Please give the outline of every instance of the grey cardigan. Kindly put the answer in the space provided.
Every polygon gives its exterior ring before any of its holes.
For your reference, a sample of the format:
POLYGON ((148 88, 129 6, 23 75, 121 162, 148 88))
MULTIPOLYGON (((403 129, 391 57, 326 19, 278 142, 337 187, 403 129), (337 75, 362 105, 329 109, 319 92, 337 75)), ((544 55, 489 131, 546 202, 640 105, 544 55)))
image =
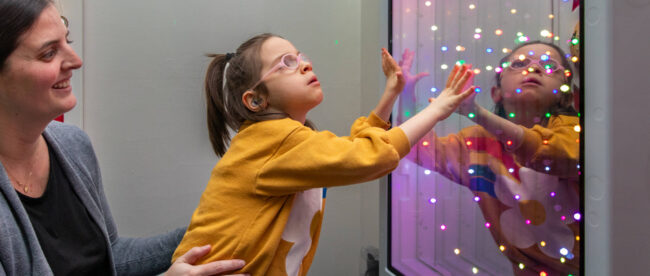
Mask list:
MULTIPOLYGON (((181 239, 185 229, 180 228, 165 234, 149 238, 127 238, 119 237, 103 189, 98 163, 88 136, 81 130, 74 126, 53 121, 45 130, 43 134, 55 154, 59 158, 62 167, 69 179, 74 190, 103 234, 109 249, 114 275, 153 275, 163 272, 170 266, 171 256, 181 239)), ((43 253, 28 216, 6 173, 4 166, 0 162, 0 275, 53 275, 43 253)))

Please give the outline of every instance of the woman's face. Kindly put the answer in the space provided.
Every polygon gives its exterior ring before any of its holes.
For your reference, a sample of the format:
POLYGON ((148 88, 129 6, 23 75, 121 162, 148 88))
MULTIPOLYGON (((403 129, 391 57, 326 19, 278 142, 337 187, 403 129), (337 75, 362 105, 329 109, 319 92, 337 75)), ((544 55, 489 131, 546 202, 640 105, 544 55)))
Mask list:
POLYGON ((43 11, 31 27, 19 39, 19 45, 7 59, 4 67, 0 73, 0 114, 8 115, 22 120, 27 119, 46 119, 50 120, 72 109, 76 104, 76 99, 72 92, 70 81, 73 70, 81 67, 82 62, 67 42, 67 35, 68 31, 54 5, 49 5, 43 11))
MULTIPOLYGON (((544 110, 558 103, 561 97, 560 87, 567 82, 563 70, 556 70, 549 73, 540 64, 532 63, 523 69, 518 69, 505 68, 501 74, 501 87, 497 89, 497 95, 503 102, 506 106, 516 106, 522 108, 534 107, 536 109, 544 110)), ((553 48, 544 44, 532 44, 520 48, 511 54, 509 62, 520 57, 521 57, 539 62, 544 54, 561 65, 562 58, 558 52, 553 48)))

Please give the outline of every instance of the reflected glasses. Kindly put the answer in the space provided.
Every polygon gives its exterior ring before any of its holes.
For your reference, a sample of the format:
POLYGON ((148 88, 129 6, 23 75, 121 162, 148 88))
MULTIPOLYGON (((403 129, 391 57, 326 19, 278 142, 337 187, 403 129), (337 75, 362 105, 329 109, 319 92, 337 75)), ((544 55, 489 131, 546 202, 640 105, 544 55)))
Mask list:
POLYGON ((252 86, 249 90, 252 90, 258 86, 262 82, 271 74, 276 71, 282 69, 296 70, 299 66, 302 61, 304 61, 311 64, 311 62, 304 54, 300 53, 298 55, 292 54, 286 54, 282 56, 280 62, 270 69, 266 74, 261 77, 259 81, 252 86))
POLYGON ((542 55, 540 59, 535 59, 522 55, 518 58, 513 60, 505 63, 503 67, 506 67, 512 70, 518 71, 519 70, 523 70, 530 67, 534 64, 537 64, 541 68, 547 73, 550 74, 556 71, 561 71, 565 69, 559 62, 551 58, 547 55, 542 55))

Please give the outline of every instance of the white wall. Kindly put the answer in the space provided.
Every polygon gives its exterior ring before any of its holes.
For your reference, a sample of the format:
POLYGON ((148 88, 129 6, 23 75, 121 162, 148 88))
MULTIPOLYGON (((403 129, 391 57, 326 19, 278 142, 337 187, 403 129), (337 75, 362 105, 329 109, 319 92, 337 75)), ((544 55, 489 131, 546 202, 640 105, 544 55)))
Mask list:
MULTIPOLYGON (((382 93, 383 77, 380 68, 380 47, 385 45, 386 14, 379 14, 385 1, 363 0, 308 1, 292 0, 195 0, 191 1, 157 0, 138 1, 124 0, 99 1, 61 0, 62 13, 71 19, 74 48, 82 54, 85 64, 75 77, 75 92, 80 99, 78 107, 66 116, 66 121, 82 126, 92 139, 102 170, 105 189, 121 235, 144 236, 187 225, 217 159, 211 149, 205 125, 205 112, 202 87, 205 70, 209 61, 203 54, 234 52, 237 46, 252 35, 264 32, 272 32, 283 36, 311 58, 325 94, 324 102, 308 115, 320 127, 345 136, 355 118, 370 111, 382 93)), ((329 189, 320 244, 309 275, 358 275, 361 249, 367 245, 378 246, 378 180, 368 184, 329 189)))

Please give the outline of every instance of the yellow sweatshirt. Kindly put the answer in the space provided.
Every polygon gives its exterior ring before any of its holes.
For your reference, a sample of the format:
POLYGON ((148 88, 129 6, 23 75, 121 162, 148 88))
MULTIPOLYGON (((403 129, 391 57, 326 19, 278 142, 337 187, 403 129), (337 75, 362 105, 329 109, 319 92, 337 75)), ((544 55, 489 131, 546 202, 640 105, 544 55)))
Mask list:
POLYGON ((352 125, 350 137, 339 137, 328 131, 317 132, 292 119, 280 119, 244 124, 231 142, 229 149, 212 171, 211 178, 192 217, 188 230, 173 256, 172 262, 193 247, 211 244, 213 249, 200 263, 205 263, 217 260, 242 259, 246 261, 245 267, 236 272, 254 275, 306 275, 315 253, 323 216, 323 187, 340 186, 368 181, 383 176, 397 167, 399 160, 409 152, 410 144, 403 131, 397 127, 387 131, 389 124, 372 113, 367 118, 361 117, 352 125))

